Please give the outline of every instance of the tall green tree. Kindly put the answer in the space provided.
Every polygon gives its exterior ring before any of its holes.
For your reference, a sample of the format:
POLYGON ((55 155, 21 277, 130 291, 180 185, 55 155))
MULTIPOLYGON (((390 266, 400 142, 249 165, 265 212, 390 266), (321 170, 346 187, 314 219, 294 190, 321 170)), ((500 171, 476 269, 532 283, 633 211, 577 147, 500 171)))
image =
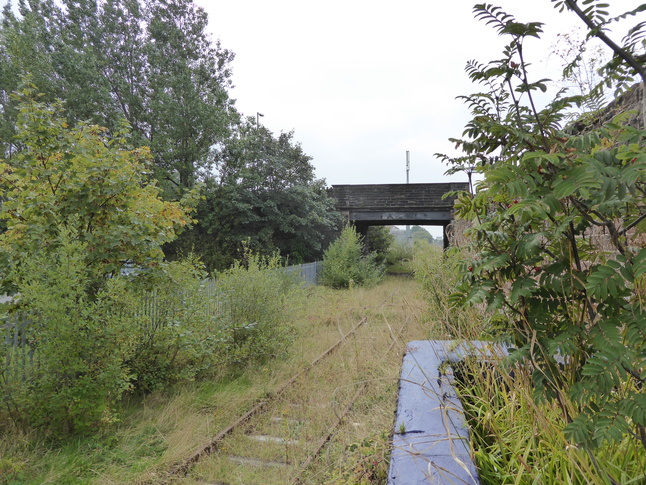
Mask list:
POLYGON ((85 124, 69 127, 60 105, 48 105, 35 98, 35 87, 27 85, 18 96, 17 138, 23 147, 9 163, 0 163, 0 196, 3 200, 0 216, 7 224, 7 231, 0 236, 0 249, 8 267, 19 265, 33 254, 55 249, 60 229, 64 227, 71 241, 78 241, 88 247, 83 259, 95 279, 99 281, 107 275, 118 273, 126 260, 144 266, 162 261, 161 245, 172 240, 190 220, 185 209, 179 203, 161 201, 157 185, 146 181, 146 173, 150 166, 150 154, 147 148, 133 149, 128 146, 126 131, 108 137, 105 130, 95 125, 85 124))
MULTIPOLYGON (((172 240, 189 221, 186 208, 179 203, 161 200, 158 186, 146 180, 152 164, 149 149, 129 147, 126 127, 109 135, 106 129, 87 123, 67 124, 61 104, 39 102, 35 85, 26 85, 14 96, 18 107, 16 137, 21 148, 8 163, 0 163, 0 218, 6 222, 7 229, 0 237, 0 271, 4 290, 20 295, 8 310, 30 315, 31 322, 22 330, 34 357, 34 365, 23 365, 21 372, 12 372, 10 352, 0 374, 0 401, 16 425, 37 428, 55 437, 92 432, 113 422, 123 394, 131 388, 136 375, 143 367, 134 349, 140 350, 148 327, 140 324, 132 300, 141 295, 147 279, 119 277, 125 262, 130 262, 144 270, 147 277, 158 275, 155 282, 160 287, 173 286, 172 268, 166 266, 164 271, 155 271, 163 262, 162 244, 172 240)), ((194 317, 182 329, 183 335, 190 334, 192 325, 200 320, 194 317)), ((179 334, 172 340, 190 346, 179 334)), ((182 267, 182 275, 191 272, 190 264, 182 267)), ((173 315, 175 327, 181 319, 178 312, 173 315)), ((160 348, 168 348, 167 343, 155 341, 160 348)), ((140 382, 153 377, 138 374, 140 382)))
POLYGON ((389 226, 369 226, 367 234, 364 243, 368 252, 374 255, 378 263, 383 263, 386 259, 387 255, 391 248, 395 240, 394 236, 391 232, 389 226))
POLYGON ((150 103, 149 116, 150 131, 148 137, 158 168, 166 172, 166 178, 181 188, 192 187, 199 177, 212 168, 215 146, 223 141, 228 134, 229 126, 236 115, 226 89, 231 86, 229 62, 234 58, 232 53, 221 48, 219 41, 214 44, 205 32, 208 20, 205 12, 190 0, 160 0, 149 4, 148 46, 150 103))
POLYGON ((324 250, 335 237, 340 225, 340 215, 335 211, 333 202, 327 194, 324 181, 315 178, 311 159, 293 139, 293 132, 282 133, 277 136, 263 126, 256 126, 255 119, 249 118, 239 124, 232 137, 224 145, 217 155, 217 175, 206 179, 205 199, 199 206, 196 217, 200 222, 182 237, 173 249, 177 252, 194 250, 201 254, 210 269, 226 269, 248 247, 255 252, 268 255, 278 249, 282 257, 294 263, 313 261, 321 257, 324 250))
POLYGON ((54 93, 50 100, 57 95, 55 68, 53 64, 52 52, 55 50, 54 41, 43 19, 51 17, 51 11, 57 7, 51 2, 37 4, 29 11, 24 2, 20 2, 19 8, 22 13, 22 19, 19 23, 9 3, 4 6, 0 27, 0 101, 2 109, 0 124, 0 156, 10 158, 17 148, 14 138, 16 127, 16 103, 10 95, 20 86, 22 77, 28 72, 32 72, 32 81, 40 86, 44 90, 54 93))
MULTIPOLYGON (((60 4, 46 0, 20 0, 17 16, 8 7, 4 9, 0 37, 2 89, 7 94, 16 89, 22 76, 30 73, 48 101, 65 100, 69 122, 85 120, 116 130, 123 118, 131 124, 133 144, 150 146, 155 162, 155 176, 163 183, 168 197, 180 198, 184 191, 193 187, 202 172, 210 168, 214 160, 212 150, 226 138, 231 120, 238 118, 227 91, 230 86, 232 53, 206 35, 207 14, 190 0, 151 0, 144 3, 137 0, 62 0, 60 4)), ((15 125, 15 111, 8 104, 3 110, 2 131, 10 135, 15 125)), ((5 146, 5 154, 15 149, 5 146)))
POLYGON ((422 227, 416 225, 411 228, 411 236, 413 241, 422 240, 428 242, 429 244, 433 244, 437 242, 438 245, 442 245, 442 239, 441 237, 436 241, 432 235, 428 231, 422 227))

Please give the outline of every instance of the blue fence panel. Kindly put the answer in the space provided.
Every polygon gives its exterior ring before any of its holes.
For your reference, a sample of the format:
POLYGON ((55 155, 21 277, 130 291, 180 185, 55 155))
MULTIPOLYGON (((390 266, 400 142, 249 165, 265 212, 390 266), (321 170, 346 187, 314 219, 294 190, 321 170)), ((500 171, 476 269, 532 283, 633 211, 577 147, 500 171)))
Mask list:
POLYGON ((34 347, 32 344, 34 328, 33 324, 33 320, 30 314, 25 312, 20 312, 13 314, 7 314, 0 316, 0 346, 2 351, 0 355, 4 354, 5 366, 5 379, 12 378, 17 378, 20 374, 24 380, 26 369, 34 363, 34 347))
POLYGON ((301 276, 308 285, 314 285, 318 284, 319 275, 322 269, 323 263, 319 261, 320 262, 314 262, 301 265, 301 276))

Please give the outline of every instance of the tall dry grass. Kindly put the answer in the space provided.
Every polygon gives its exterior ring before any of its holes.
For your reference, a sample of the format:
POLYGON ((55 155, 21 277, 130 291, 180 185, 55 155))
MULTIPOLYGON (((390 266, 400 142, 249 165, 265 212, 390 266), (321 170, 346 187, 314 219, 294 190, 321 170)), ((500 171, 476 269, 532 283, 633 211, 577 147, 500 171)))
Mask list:
MULTIPOLYGON (((365 384, 365 390, 302 479, 311 484, 334 483, 362 466, 382 475, 387 464, 388 435, 392 428, 402 354, 407 341, 440 336, 427 314, 425 301, 413 279, 396 277, 370 289, 334 290, 322 287, 304 289, 300 296, 290 298, 281 315, 293 332, 289 353, 281 358, 233 368, 208 380, 184 383, 166 391, 153 392, 142 399, 134 396, 125 401, 121 424, 116 429, 93 438, 52 445, 29 436, 0 436, 0 483, 113 484, 160 483, 169 469, 198 450, 216 434, 259 401, 269 396, 286 381, 309 364, 363 319, 368 319, 355 336, 348 337, 342 351, 336 353, 310 374, 290 393, 278 399, 273 410, 288 416, 296 406, 298 422, 308 422, 305 451, 310 450, 309 442, 318 441, 318 435, 327 433, 358 388, 365 384), (365 452, 372 449, 369 462, 365 452)), ((214 483, 217 475, 214 462, 205 461, 176 483, 214 483)), ((253 469, 252 465, 228 464, 228 483, 243 483, 244 469, 253 469)), ((283 448, 277 457, 274 451, 263 451, 268 458, 284 459, 285 452, 294 464, 299 460, 297 450, 283 448)), ((249 448, 242 432, 236 453, 249 448)), ((292 430, 288 425, 285 431, 295 435, 306 429, 304 425, 292 430)), ((267 427, 266 434, 275 432, 267 427)))
MULTIPOLYGON (((482 361, 469 359, 462 362, 458 369, 460 394, 471 431, 473 454, 483 485, 504 484, 629 484, 646 483, 646 452, 635 438, 626 436, 624 440, 593 450, 586 450, 573 445, 564 436, 563 429, 567 422, 566 416, 574 414, 575 405, 565 397, 558 403, 545 401, 535 394, 529 363, 511 368, 505 361, 482 361)), ((442 326, 441 333, 445 338, 472 340, 499 340, 500 329, 494 327, 495 317, 486 313, 484 306, 466 309, 454 307, 451 303, 452 284, 458 276, 459 250, 443 254, 428 251, 416 253, 416 275, 429 306, 429 318, 436 320, 442 326)))
POLYGON ((407 341, 431 337, 425 318, 425 304, 414 281, 409 278, 389 278, 383 283, 371 289, 333 290, 321 288, 310 289, 307 306, 302 309, 308 325, 301 327, 305 334, 298 338, 295 345, 303 355, 313 356, 312 348, 320 351, 320 341, 336 339, 359 321, 366 318, 366 323, 337 351, 314 369, 307 377, 272 406, 266 416, 249 431, 242 431, 225 444, 225 451, 198 465, 185 483, 209 483, 227 480, 227 483, 287 483, 300 473, 299 466, 315 450, 320 438, 332 434, 322 451, 303 473, 301 483, 316 484, 365 483, 359 481, 373 475, 375 480, 366 483, 384 483, 388 464, 387 455, 389 436, 392 429, 401 361, 407 341), (250 449, 250 434, 278 436, 289 442, 282 447, 253 444, 250 449), (336 423, 359 389, 363 390, 338 429, 336 423), (260 459, 289 466, 262 467, 250 461, 260 459), (230 460, 230 455, 245 458, 246 464, 230 460))

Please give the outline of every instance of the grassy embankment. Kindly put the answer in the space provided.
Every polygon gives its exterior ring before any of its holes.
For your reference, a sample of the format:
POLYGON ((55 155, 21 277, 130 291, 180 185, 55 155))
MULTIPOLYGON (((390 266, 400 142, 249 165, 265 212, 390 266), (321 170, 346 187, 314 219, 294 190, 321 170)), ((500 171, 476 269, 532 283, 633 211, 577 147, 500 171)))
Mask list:
MULTIPOLYGON (((142 399, 133 397, 126 404, 121 423, 114 432, 54 445, 39 441, 35 436, 16 433, 2 437, 0 445, 0 483, 121 484, 152 482, 163 476, 168 469, 197 450, 213 436, 321 354, 362 319, 367 317, 367 322, 356 337, 349 337, 344 350, 329 368, 329 375, 312 374, 299 389, 304 403, 320 395, 320 381, 332 381, 339 401, 364 381, 369 385, 347 420, 350 426, 343 426, 308 473, 309 483, 332 482, 363 473, 383 476, 386 469, 387 434, 391 428, 396 398, 397 380, 403 350, 407 341, 434 336, 415 282, 409 278, 390 278, 375 288, 340 291, 319 287, 306 289, 300 297, 291 300, 284 313, 293 326, 294 338, 289 357, 229 372, 212 380, 181 385, 170 392, 155 392, 142 399)), ((208 463, 196 468, 186 483, 197 483, 209 475, 208 463)), ((304 406, 299 419, 313 421, 318 419, 316 409, 304 406)))
MULTIPOLYGON (((322 370, 315 372, 299 386, 300 420, 326 425, 326 419, 314 403, 332 394, 340 409, 344 401, 362 382, 368 385, 342 426, 303 477, 306 484, 383 483, 387 468, 388 436, 393 424, 398 374, 406 341, 427 338, 454 338, 483 339, 491 337, 484 314, 476 309, 465 311, 450 308, 448 297, 456 271, 450 260, 443 259, 437 252, 430 251, 416 258, 418 282, 408 278, 390 278, 375 288, 334 291, 321 287, 307 289, 301 298, 293 299, 285 313, 293 325, 295 339, 289 357, 267 363, 261 367, 247 367, 209 381, 179 386, 171 392, 154 393, 141 400, 132 398, 117 431, 53 447, 25 435, 4 436, 0 441, 0 483, 121 484, 157 482, 171 466, 196 451, 215 434, 313 360, 366 316, 366 324, 322 370)), ((611 484, 645 483, 646 454, 633 438, 590 453, 569 444, 562 434, 562 410, 550 403, 537 403, 533 398, 532 384, 518 368, 512 381, 505 369, 474 366, 475 382, 464 391, 478 448, 475 452, 483 483, 526 484, 611 484)), ((215 456, 197 465, 181 483, 208 483, 222 471, 215 456)), ((294 394, 277 401, 276 407, 294 405, 294 394)), ((233 466, 228 472, 234 481, 242 468, 233 466)))

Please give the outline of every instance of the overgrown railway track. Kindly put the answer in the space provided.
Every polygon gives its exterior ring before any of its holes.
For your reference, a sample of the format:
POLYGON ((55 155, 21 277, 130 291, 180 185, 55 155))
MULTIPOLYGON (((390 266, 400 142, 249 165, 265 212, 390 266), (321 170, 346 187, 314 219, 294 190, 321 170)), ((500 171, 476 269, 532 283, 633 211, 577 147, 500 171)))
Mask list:
POLYGON ((357 348, 355 337, 360 328, 369 320, 364 316, 347 333, 310 363, 232 422, 189 457, 174 465, 165 476, 148 483, 163 484, 188 483, 222 485, 242 484, 246 485, 293 484, 304 484, 303 475, 340 426, 364 390, 366 384, 350 385, 355 390, 342 397, 337 391, 342 381, 343 367, 349 358, 356 358, 357 348), (311 392, 311 385, 319 387, 311 392), (355 344, 348 346, 349 341, 355 344))

